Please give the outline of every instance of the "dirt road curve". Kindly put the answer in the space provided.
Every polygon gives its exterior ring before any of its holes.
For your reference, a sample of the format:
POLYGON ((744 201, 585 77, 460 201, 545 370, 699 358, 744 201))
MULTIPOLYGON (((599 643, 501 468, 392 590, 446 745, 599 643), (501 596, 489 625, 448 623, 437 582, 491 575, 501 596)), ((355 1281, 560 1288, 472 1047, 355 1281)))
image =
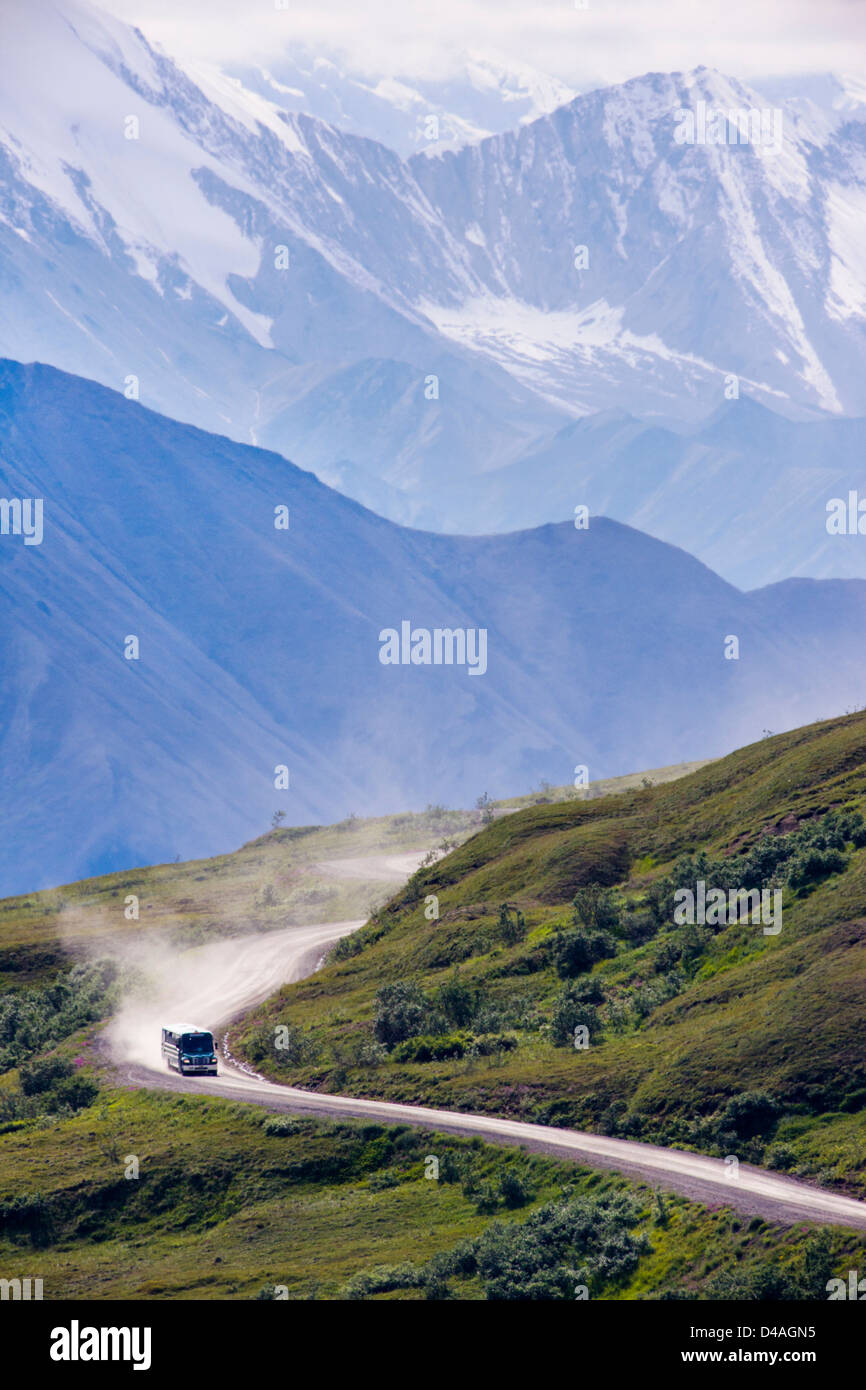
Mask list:
POLYGON ((314 971, 327 945, 358 926, 359 922, 326 924, 220 943, 191 953, 186 970, 167 966, 164 999, 132 1017, 121 1015, 109 1036, 118 1073, 135 1086, 218 1095, 273 1110, 329 1117, 363 1118, 388 1123, 405 1123, 427 1129, 512 1144, 593 1167, 609 1168, 710 1205, 731 1207, 745 1213, 787 1223, 806 1221, 866 1228, 866 1204, 742 1163, 735 1178, 730 1176, 723 1160, 609 1137, 472 1114, 303 1091, 262 1080, 221 1057, 220 1077, 183 1078, 163 1068, 159 1055, 159 1020, 177 1013, 202 1026, 223 1030, 234 1016, 263 999, 282 983, 299 979, 314 971))
POLYGON ((412 875, 422 862, 425 852, 421 850, 403 853, 336 859, 315 863, 312 868, 332 880, 355 880, 375 882, 392 882, 397 886, 412 875))

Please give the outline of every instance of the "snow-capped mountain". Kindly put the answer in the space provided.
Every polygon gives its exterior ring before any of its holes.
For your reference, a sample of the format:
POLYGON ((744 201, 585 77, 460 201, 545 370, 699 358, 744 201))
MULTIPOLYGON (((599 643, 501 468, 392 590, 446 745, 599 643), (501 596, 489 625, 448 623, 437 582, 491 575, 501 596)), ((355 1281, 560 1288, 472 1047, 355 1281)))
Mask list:
POLYGON ((757 79, 754 85, 769 102, 780 103, 793 119, 799 134, 823 145, 835 131, 850 121, 866 121, 866 78, 852 74, 817 73, 782 77, 776 76, 757 79))
POLYGON ((562 420, 561 414, 495 365, 446 341, 414 304, 442 290, 456 301, 479 289, 462 244, 453 242, 405 163, 383 145, 347 135, 309 117, 287 115, 214 73, 196 83, 136 33, 78 0, 33 9, 23 0, 12 0, 3 13, 5 48, 15 52, 0 93, 0 256, 5 282, 0 314, 0 349, 23 359, 45 360, 128 391, 169 414, 242 439, 294 447, 299 430, 324 396, 342 394, 345 370, 380 383, 379 361, 399 384, 396 393, 360 391, 330 463, 350 462, 356 439, 371 443, 385 472, 385 441, 405 428, 412 434, 399 458, 387 458, 391 485, 436 480, 437 460, 448 451, 456 468, 478 458, 477 428, 460 407, 472 398, 491 429, 484 441, 507 461, 562 420), (425 385, 429 376, 443 381, 441 397, 425 385), (391 411, 408 423, 391 426, 391 411), (33 92, 34 73, 45 91, 33 92))
POLYGON ((653 75, 586 95, 549 117, 475 147, 412 162, 413 172, 452 235, 470 241, 470 266, 484 285, 484 294, 453 306, 442 293, 426 309, 445 334, 499 361, 522 379, 563 404, 588 409, 622 404, 632 395, 641 414, 658 410, 684 417, 723 399, 724 378, 733 373, 742 389, 782 410, 796 404, 838 413, 865 410, 862 366, 866 344, 866 284, 859 231, 865 206, 866 126, 856 121, 840 128, 829 147, 817 150, 770 111, 764 129, 768 145, 742 144, 732 122, 716 125, 722 144, 690 142, 682 113, 764 110, 760 95, 703 68, 693 74, 653 75))
POLYGON ((428 803, 471 804, 479 794, 511 795, 544 780, 563 784, 584 764, 594 777, 708 755, 862 702, 866 657, 855 635, 866 623, 866 582, 793 581, 744 595, 682 551, 608 519, 593 517, 587 531, 566 523, 503 536, 452 537, 399 528, 334 492, 281 457, 176 423, 99 386, 45 367, 0 362, 0 488, 4 497, 44 499, 39 544, 11 531, 0 538, 0 584, 4 599, 0 670, 0 895, 138 863, 223 851, 265 830, 277 808, 294 824, 428 803), (409 622, 416 659, 385 664, 381 634, 409 622), (452 662, 424 660, 423 632, 462 631, 452 662), (738 660, 724 658, 732 634, 740 640, 738 660), (290 784, 275 790, 275 772, 285 768, 290 784))
POLYGON ((454 56, 447 76, 435 81, 405 74, 372 77, 356 70, 337 54, 329 55, 293 44, 266 68, 237 65, 225 69, 247 89, 265 97, 282 110, 315 116, 348 132, 380 141, 403 156, 461 146, 530 121, 574 99, 576 92, 558 79, 496 53, 465 52, 454 56))
MULTIPOLYGON (((690 113, 763 109, 768 99, 712 71, 652 75, 577 97, 551 113, 459 149, 404 158, 384 144, 284 108, 224 73, 178 65, 139 34, 81 0, 6 0, 0 21, 5 62, 0 98, 0 352, 94 378, 182 421, 276 449, 399 521, 479 531, 491 525, 486 484, 506 527, 525 523, 518 472, 558 449, 575 419, 622 408, 650 422, 698 424, 736 391, 796 420, 866 413, 866 273, 860 232, 866 207, 866 122, 842 118, 824 143, 792 117, 765 129, 779 147, 680 140, 690 113), (452 501, 466 481, 459 516, 452 501)), ((728 120, 715 127, 727 143, 738 129, 728 120)))

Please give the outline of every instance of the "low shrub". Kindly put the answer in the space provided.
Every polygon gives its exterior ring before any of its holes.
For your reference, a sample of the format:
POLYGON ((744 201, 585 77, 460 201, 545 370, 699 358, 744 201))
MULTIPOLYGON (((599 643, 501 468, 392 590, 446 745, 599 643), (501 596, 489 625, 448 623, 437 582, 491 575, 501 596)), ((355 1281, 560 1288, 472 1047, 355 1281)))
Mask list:
POLYGON ((616 954, 616 941, 607 931, 587 931, 581 928, 564 930, 556 935, 553 946, 554 960, 557 972, 561 978, 570 978, 588 971, 598 962, 616 954))
POLYGON ((422 1063, 463 1057, 471 1040, 467 1035, 457 1034, 435 1036, 421 1036, 407 1040, 397 1045, 392 1052, 392 1057, 399 1062, 418 1062, 422 1063))

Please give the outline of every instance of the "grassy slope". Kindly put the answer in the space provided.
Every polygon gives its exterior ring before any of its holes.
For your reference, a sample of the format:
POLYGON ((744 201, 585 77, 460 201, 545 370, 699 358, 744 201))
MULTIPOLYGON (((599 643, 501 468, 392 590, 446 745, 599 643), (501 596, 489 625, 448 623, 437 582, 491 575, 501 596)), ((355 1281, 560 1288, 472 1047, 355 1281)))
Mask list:
POLYGON ((235 852, 205 860, 160 865, 119 872, 0 902, 0 989, 44 979, 79 955, 98 953, 102 942, 144 933, 164 933, 175 942, 194 945, 219 937, 319 921, 342 920, 365 915, 382 896, 379 886, 356 881, 332 879, 316 865, 330 858, 424 850, 439 837, 470 833, 470 813, 440 812, 349 821, 333 826, 275 830, 235 852), (132 893, 139 898, 139 921, 125 919, 124 900, 132 893), (272 887, 275 905, 265 905, 266 888, 272 887))
MULTIPOLYGON (((760 1267, 797 1265, 809 1240, 805 1228, 783 1229, 667 1197, 662 1221, 655 1198, 648 1189, 562 1163, 470 1142, 372 1125, 333 1125, 303 1120, 290 1135, 268 1135, 257 1109, 197 1098, 115 1090, 72 1118, 4 1136, 0 1208, 0 1272, 4 1278, 41 1276, 47 1298, 254 1298, 265 1286, 285 1285, 291 1298, 339 1297, 354 1276, 385 1265, 420 1264, 483 1232, 494 1217, 481 1214, 459 1184, 425 1180, 425 1158, 450 1151, 482 1178, 494 1182, 507 1169, 520 1172, 532 1191, 528 1204, 518 1212, 499 1211, 496 1218, 521 1222, 544 1202, 569 1195, 632 1192, 641 1207, 633 1229, 646 1233, 650 1247, 625 1282, 597 1291, 600 1297, 631 1299, 665 1295, 701 1297, 712 1277, 731 1270, 741 1277, 760 1267), (133 1154, 139 1161, 139 1177, 125 1178, 124 1170, 133 1154)), ((866 1235, 839 1231, 831 1234, 832 1266, 840 1276, 866 1262, 866 1235)), ((478 1279, 469 1278, 452 1287, 462 1299, 484 1297, 478 1279)))
MULTIPOLYGON (((317 865, 329 859, 427 851, 445 839, 462 841, 480 824, 480 812, 430 807, 423 813, 405 813, 370 819, 352 818, 331 826, 276 829, 232 853, 203 860, 142 867, 0 901, 0 991, 48 978, 75 956, 98 951, 102 940, 159 931, 191 945, 221 936, 322 921, 345 920, 367 915, 388 896, 381 885, 330 876, 317 865), (124 900, 132 893, 140 899, 140 920, 125 919, 124 900), (271 886, 276 905, 265 906, 264 893, 271 886)), ((569 788, 547 788, 528 796, 490 804, 497 817, 541 799, 553 802, 576 796, 592 799, 651 780, 658 783, 683 775, 697 764, 682 764, 591 784, 578 794, 569 788)))
MULTIPOLYGON (((748 925, 731 926, 714 938, 686 991, 657 1008, 645 1023, 581 1052, 555 1047, 537 1031, 521 1032, 518 1052, 499 1059, 347 1067, 355 1040, 369 1036, 376 990, 384 983, 413 977, 432 991, 460 964, 461 979, 482 985, 495 1002, 527 997, 548 1013, 561 983, 539 949, 554 922, 566 920, 574 890, 593 879, 617 886, 634 899, 683 852, 706 848, 716 856, 740 851, 791 812, 802 819, 840 805, 866 810, 866 718, 860 713, 762 741, 673 782, 591 801, 541 805, 497 821, 414 879, 363 932, 370 943, 352 959, 331 963, 312 979, 286 988, 248 1020, 240 1040, 263 1072, 311 1086, 510 1115, 704 1148, 701 1125, 733 1095, 758 1088, 771 1092, 783 1106, 775 1141, 794 1150, 793 1172, 866 1192, 866 1055, 862 1033, 866 987, 866 850, 853 853, 847 872, 830 877, 806 898, 786 893, 783 933, 773 938, 748 925), (276 1022, 293 1022, 308 1030, 321 1055, 315 1063, 294 1067, 267 1046, 276 1022), (497 905, 506 900, 523 908, 531 929, 528 939, 514 948, 496 943, 497 905), (423 902, 429 893, 439 896, 440 920, 426 921, 423 902)), ((608 992, 627 991, 649 976, 662 937, 594 967, 608 992)))
MULTIPOLYGON (((723 1269, 748 1273, 772 1260, 797 1265, 808 1239, 804 1229, 784 1230, 670 1198, 663 1223, 649 1191, 613 1177, 501 1148, 372 1126, 303 1122, 288 1136, 268 1135, 260 1111, 228 1103, 121 1089, 92 1057, 96 1025, 89 1025, 41 1055, 83 1061, 78 1074, 101 1085, 97 1100, 79 1113, 0 1121, 0 1277, 41 1276, 47 1297, 249 1298, 269 1284, 286 1284, 291 1297, 336 1297, 355 1275, 382 1265, 419 1264, 486 1230, 493 1219, 520 1221, 560 1194, 637 1193, 641 1210, 635 1227, 648 1233, 651 1248, 625 1283, 600 1294, 620 1298, 706 1293, 708 1280, 723 1269), (460 1183, 430 1182, 424 1178, 424 1157, 448 1150, 494 1186, 504 1172, 517 1168, 529 1185, 530 1201, 519 1211, 482 1212, 460 1183), (141 1164, 137 1180, 123 1176, 131 1155, 141 1164)), ((8 988, 47 983, 78 954, 92 954, 122 933, 163 932, 189 942, 315 918, 361 915, 373 894, 369 883, 332 880, 314 865, 325 859, 407 850, 472 833, 477 814, 432 812, 305 831, 276 831, 230 856, 119 874, 0 903, 0 951, 8 988), (125 894, 138 893, 143 911, 138 924, 123 919, 125 894), (272 883, 278 905, 262 906, 262 889, 272 883)), ((833 1254, 839 1273, 866 1259, 866 1238, 841 1231, 833 1235, 833 1254)), ((673 776, 683 769, 664 769, 591 788, 591 796, 673 776)), ((17 1093, 19 1073, 14 1069, 0 1076, 0 1103, 17 1093)), ((479 1280, 467 1276, 454 1289, 463 1299, 484 1297, 479 1280)), ((549 801, 568 792, 545 788, 527 801, 549 801)), ((377 1296, 421 1297, 412 1288, 377 1296)))

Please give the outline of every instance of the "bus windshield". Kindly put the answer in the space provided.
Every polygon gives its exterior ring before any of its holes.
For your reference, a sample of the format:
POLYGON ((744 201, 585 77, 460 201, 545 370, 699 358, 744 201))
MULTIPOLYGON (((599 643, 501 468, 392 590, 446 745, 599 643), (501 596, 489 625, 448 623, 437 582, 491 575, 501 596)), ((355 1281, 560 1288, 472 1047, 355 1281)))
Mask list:
POLYGON ((181 1040, 181 1049, 184 1054, 193 1055, 206 1054, 210 1056, 213 1052, 213 1042, 212 1035, 208 1033, 200 1033, 194 1034, 184 1033, 181 1040))

